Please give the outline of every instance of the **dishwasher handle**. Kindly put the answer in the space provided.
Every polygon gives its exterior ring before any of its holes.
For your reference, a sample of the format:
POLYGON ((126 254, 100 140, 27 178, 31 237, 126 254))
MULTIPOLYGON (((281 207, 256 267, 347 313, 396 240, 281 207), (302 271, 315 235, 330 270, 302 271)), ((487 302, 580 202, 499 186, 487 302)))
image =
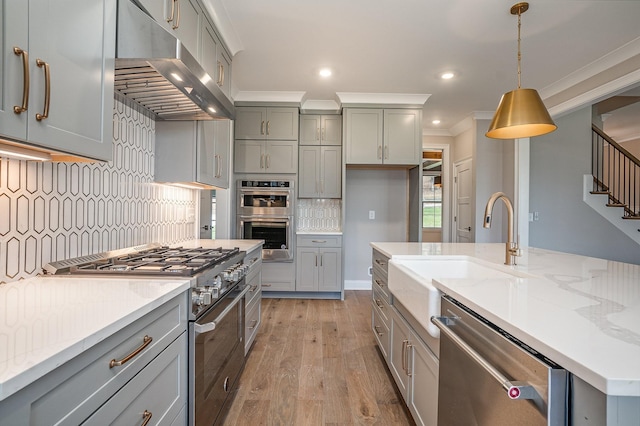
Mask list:
POLYGON ((430 320, 447 337, 460 349, 471 358, 496 380, 507 393, 508 397, 515 400, 520 399, 537 399, 541 398, 534 386, 524 381, 511 381, 499 371, 452 330, 447 325, 453 323, 453 319, 448 317, 442 317, 432 316, 430 320))
POLYGON ((196 335, 209 332, 215 330, 217 325, 228 313, 232 309, 240 302, 247 293, 250 290, 251 286, 246 286, 239 295, 234 298, 233 302, 224 309, 218 316, 214 321, 202 324, 194 323, 194 330, 196 335))

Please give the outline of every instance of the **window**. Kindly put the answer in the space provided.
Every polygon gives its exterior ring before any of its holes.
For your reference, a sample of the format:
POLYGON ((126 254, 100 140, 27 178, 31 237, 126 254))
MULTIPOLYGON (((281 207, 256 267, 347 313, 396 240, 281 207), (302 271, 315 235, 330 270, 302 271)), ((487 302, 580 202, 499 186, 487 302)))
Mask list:
POLYGON ((442 227, 442 188, 440 183, 441 177, 440 175, 423 175, 423 193, 422 200, 423 222, 423 228, 436 228, 438 229, 442 227))

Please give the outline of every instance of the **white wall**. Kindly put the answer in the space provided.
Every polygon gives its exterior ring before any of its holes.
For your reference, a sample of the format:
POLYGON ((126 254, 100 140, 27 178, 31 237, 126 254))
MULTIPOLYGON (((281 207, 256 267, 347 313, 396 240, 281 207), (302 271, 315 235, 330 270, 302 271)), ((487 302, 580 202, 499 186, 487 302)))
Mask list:
POLYGON ((346 193, 343 199, 345 206, 345 220, 343 228, 345 260, 344 275, 345 281, 368 281, 370 286, 370 277, 367 271, 371 265, 371 259, 372 249, 368 243, 373 242, 407 241, 407 230, 408 206, 407 199, 408 183, 406 170, 346 169, 346 193), (371 210, 375 211, 375 220, 368 220, 369 214, 371 210))
POLYGON ((530 211, 539 213, 539 221, 530 223, 530 246, 562 251, 631 263, 640 264, 640 247, 633 241, 593 210, 582 201, 583 175, 591 173, 591 106, 555 120, 558 127, 556 131, 547 135, 532 138, 530 145, 531 158, 530 167, 530 211))

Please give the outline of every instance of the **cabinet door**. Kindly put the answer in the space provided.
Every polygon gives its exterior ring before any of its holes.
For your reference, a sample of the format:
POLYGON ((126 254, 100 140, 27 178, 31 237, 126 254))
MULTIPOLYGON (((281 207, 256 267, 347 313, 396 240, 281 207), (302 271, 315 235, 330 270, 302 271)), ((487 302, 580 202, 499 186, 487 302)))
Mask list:
POLYGON ((196 124, 198 130, 196 140, 196 156, 197 160, 196 179, 198 182, 211 185, 215 184, 217 170, 216 170, 218 161, 215 150, 215 122, 211 121, 201 121, 196 124))
POLYGON ((260 107, 236 107, 235 131, 234 134, 235 139, 264 139, 266 136, 266 123, 267 119, 266 112, 266 108, 260 107))
POLYGON ((318 249, 319 259, 318 291, 340 291, 342 287, 341 272, 341 248, 332 248, 328 249, 318 249))
POLYGON ((341 148, 338 146, 322 146, 320 150, 320 198, 341 198, 341 177, 342 165, 341 148))
POLYGON ((297 108, 267 108, 266 138, 270 140, 298 140, 299 116, 297 108))
POLYGON ((382 164, 383 147, 382 143, 383 131, 383 111, 379 109, 347 109, 344 123, 345 133, 346 164, 382 164))
POLYGON ((230 151, 231 137, 230 120, 221 120, 217 121, 213 121, 215 134, 214 138, 215 142, 215 157, 216 161, 215 166, 214 184, 216 187, 225 189, 229 188, 229 173, 230 151))
POLYGON ((200 7, 196 0, 178 0, 177 5, 176 16, 173 21, 172 28, 175 32, 176 36, 184 45, 191 54, 199 61, 201 25, 201 16, 202 12, 200 7))
POLYGON ((411 338, 410 330, 407 324, 401 319, 397 313, 391 314, 391 332, 390 367, 391 372, 400 391, 406 402, 410 385, 406 371, 409 358, 407 345, 411 338))
POLYGON ((216 83, 221 89, 224 94, 230 99, 231 90, 232 61, 230 56, 221 45, 217 56, 217 66, 216 83))
POLYGON ((264 141, 254 140, 238 140, 235 142, 234 163, 234 171, 237 173, 265 173, 265 168, 264 141))
POLYGON ((437 359, 414 333, 411 340, 411 367, 410 388, 409 396, 407 404, 417 424, 422 425, 433 426, 437 426, 438 390, 438 386, 439 368, 437 359))
POLYGON ((299 141, 300 145, 320 145, 320 140, 321 117, 318 115, 300 115, 299 141))
POLYGON ((28 110, 18 113, 14 112, 14 106, 23 107, 23 92, 25 81, 24 70, 34 65, 32 57, 26 65, 23 62, 23 55, 14 53, 14 47, 17 47, 28 54, 29 49, 28 42, 28 2, 24 0, 20 1, 0 0, 0 7, 0 46, 2 50, 0 58, 0 135, 26 140, 27 136, 27 119, 34 107, 26 98, 28 110))
POLYGON ((81 0, 68 0, 63 3, 53 0, 30 0, 29 5, 29 17, 30 99, 27 139, 40 145, 98 159, 109 160, 112 156, 113 77, 114 69, 116 0, 103 0, 98 3, 81 0), (41 120, 35 120, 35 113, 44 114, 45 110, 47 65, 36 66, 36 58, 49 65, 50 91, 48 117, 41 120))
POLYGON ((265 171, 268 173, 296 173, 297 171, 298 154, 297 147, 297 141, 270 141, 272 140, 266 142, 265 156, 265 171))
POLYGON ((318 250, 314 248, 302 248, 300 247, 296 249, 296 267, 296 291, 318 291, 318 279, 319 259, 318 250))
POLYGON ((320 146, 299 146, 299 163, 298 186, 298 198, 319 198, 320 170, 320 146))
POLYGON ((393 110, 388 110, 384 109, 384 164, 409 165, 416 165, 420 164, 422 143, 421 136, 421 110, 405 110, 401 109, 393 110))
POLYGON ((201 31, 199 62, 212 80, 216 81, 218 71, 217 58, 218 50, 222 48, 219 44, 219 40, 213 28, 206 19, 203 19, 201 31))
POLYGON ((339 115, 326 115, 321 117, 321 136, 323 145, 341 145, 342 141, 342 117, 339 115))
MULTIPOLYGON (((174 14, 175 12, 175 4, 174 0, 137 0, 150 15, 159 23, 164 24, 171 18, 171 7, 174 6, 174 14)), ((169 28, 167 24, 164 28, 169 28)))

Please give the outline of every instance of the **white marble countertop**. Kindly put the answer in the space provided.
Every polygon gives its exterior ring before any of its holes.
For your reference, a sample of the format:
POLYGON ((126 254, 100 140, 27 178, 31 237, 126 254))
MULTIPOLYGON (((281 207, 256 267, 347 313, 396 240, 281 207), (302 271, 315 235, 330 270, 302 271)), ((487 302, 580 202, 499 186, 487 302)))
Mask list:
POLYGON ((188 289, 190 284, 189 279, 146 279, 76 278, 51 276, 34 278, 0 285, 0 401, 4 399, 150 312, 188 289))
POLYGON ((461 279, 433 279, 434 286, 457 300, 581 378, 607 395, 640 397, 640 266, 534 248, 524 248, 522 257, 517 258, 517 266, 504 266, 504 244, 378 243, 372 243, 373 247, 392 258, 434 256, 467 256, 503 269, 507 268, 529 276, 487 280, 461 279))

